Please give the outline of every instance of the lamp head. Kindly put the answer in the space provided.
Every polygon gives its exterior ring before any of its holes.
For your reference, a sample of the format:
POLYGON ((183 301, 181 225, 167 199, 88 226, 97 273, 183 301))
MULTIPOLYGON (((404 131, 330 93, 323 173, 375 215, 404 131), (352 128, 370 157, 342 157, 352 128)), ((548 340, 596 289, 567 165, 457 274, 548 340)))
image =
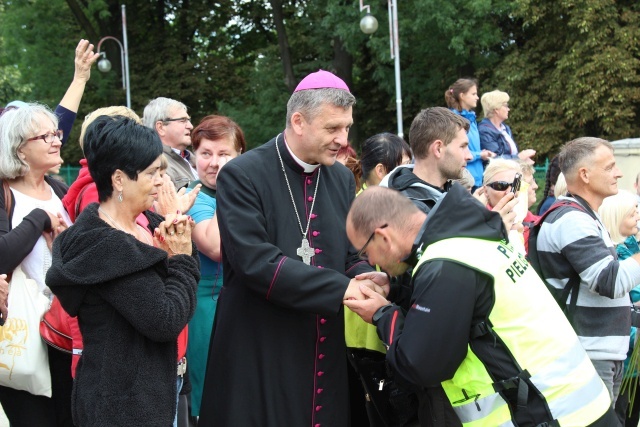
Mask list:
POLYGON ((360 20, 360 28, 363 33, 368 34, 373 34, 378 28, 378 22, 376 18, 372 15, 370 13, 366 13, 364 17, 360 20))
POLYGON ((110 71, 112 67, 110 61, 105 57, 104 57, 98 61, 98 68, 100 71, 105 73, 110 71))

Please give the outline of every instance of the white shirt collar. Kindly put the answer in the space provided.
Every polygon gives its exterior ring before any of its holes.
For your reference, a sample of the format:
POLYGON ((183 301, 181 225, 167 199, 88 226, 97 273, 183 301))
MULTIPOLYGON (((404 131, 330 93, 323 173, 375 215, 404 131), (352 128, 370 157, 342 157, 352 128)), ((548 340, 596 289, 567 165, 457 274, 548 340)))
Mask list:
POLYGON ((316 164, 316 165, 309 164, 303 161, 296 156, 290 148, 287 143, 286 139, 283 132, 284 142, 286 147, 293 158, 303 169, 305 173, 310 173, 314 172, 317 168, 321 166, 320 164, 316 164))

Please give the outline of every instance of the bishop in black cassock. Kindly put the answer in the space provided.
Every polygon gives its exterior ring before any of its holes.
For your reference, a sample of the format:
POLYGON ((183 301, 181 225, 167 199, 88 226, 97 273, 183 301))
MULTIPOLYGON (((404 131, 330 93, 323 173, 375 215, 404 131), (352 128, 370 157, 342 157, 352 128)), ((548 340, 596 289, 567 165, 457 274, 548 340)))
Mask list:
MULTIPOLYGON (((339 163, 325 162, 313 167, 298 158, 287 144, 283 133, 265 144, 229 162, 218 176, 218 209, 224 276, 210 349, 199 426, 234 427, 267 426, 344 427, 350 423, 342 301, 356 274, 373 271, 368 264, 360 260, 347 238, 345 228, 346 217, 355 194, 355 183, 352 173, 339 163), (306 222, 310 222, 306 237, 313 253, 308 266, 298 254, 306 222), (293 198, 300 221, 300 225, 291 199, 293 198)), ((350 123, 343 130, 345 142, 350 123)), ((328 148, 331 153, 336 145, 333 141, 328 148)), ((305 141, 319 141, 306 135, 305 141)), ((304 133, 312 128, 305 124, 304 133)))

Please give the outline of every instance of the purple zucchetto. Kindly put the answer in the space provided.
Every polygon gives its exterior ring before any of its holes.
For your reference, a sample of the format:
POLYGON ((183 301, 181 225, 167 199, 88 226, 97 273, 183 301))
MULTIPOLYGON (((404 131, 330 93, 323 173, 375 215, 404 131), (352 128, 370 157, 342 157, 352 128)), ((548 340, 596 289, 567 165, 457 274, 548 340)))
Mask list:
POLYGON ((349 88, 344 81, 335 75, 327 71, 321 70, 306 76, 297 86, 293 93, 300 91, 312 89, 331 88, 341 89, 350 92, 349 88))

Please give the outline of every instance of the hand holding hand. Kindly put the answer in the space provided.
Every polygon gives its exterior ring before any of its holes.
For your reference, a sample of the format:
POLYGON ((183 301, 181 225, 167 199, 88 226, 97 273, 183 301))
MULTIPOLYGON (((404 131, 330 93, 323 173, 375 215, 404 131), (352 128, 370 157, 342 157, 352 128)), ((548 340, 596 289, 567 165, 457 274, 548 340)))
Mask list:
POLYGON ((381 295, 385 297, 389 295, 390 289, 390 282, 389 277, 386 273, 375 271, 371 271, 373 272, 361 273, 354 278, 358 280, 368 279, 372 281, 380 288, 383 293, 381 295))
POLYGON ((68 226, 59 212, 56 216, 50 212, 46 211, 49 217, 51 224, 51 228, 42 232, 42 234, 50 251, 52 251, 52 247, 53 241, 58 235, 68 228, 68 226))
POLYGON ((191 231, 195 227, 195 223, 191 217, 184 215, 179 211, 175 214, 168 214, 165 219, 154 231, 154 245, 166 251, 170 257, 180 254, 192 255, 191 231))
POLYGON ((53 237, 54 239, 61 233, 67 229, 68 229, 68 225, 65 221, 60 213, 57 213, 58 224, 56 227, 52 228, 53 237))
POLYGON ((390 303, 383 296, 366 286, 360 286, 360 291, 366 299, 355 300, 353 299, 344 299, 343 304, 361 317, 366 323, 372 323, 372 317, 379 308, 390 303))

